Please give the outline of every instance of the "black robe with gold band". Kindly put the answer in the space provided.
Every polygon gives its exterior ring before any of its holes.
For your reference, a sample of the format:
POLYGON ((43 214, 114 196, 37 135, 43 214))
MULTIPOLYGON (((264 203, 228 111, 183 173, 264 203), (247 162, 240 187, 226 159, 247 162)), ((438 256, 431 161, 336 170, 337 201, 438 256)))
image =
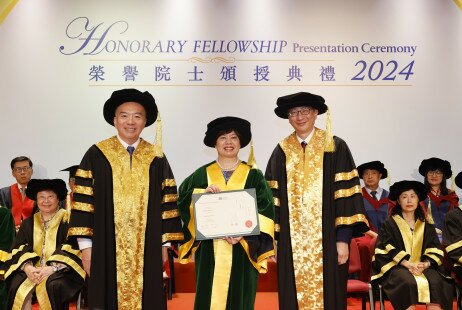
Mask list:
POLYGON ((443 243, 445 247, 447 254, 450 258, 453 269, 457 276, 460 281, 462 281, 462 205, 461 205, 448 213, 447 213, 444 219, 443 236, 443 243))
POLYGON ((43 230, 43 224, 39 212, 23 221, 14 242, 9 258, 5 263, 5 277, 8 290, 7 309, 21 309, 28 294, 34 290, 41 309, 64 309, 67 301, 76 296, 83 286, 85 275, 81 262, 81 254, 76 245, 65 244, 68 228, 68 212, 60 209, 57 214, 49 221, 47 230, 43 230), (40 259, 43 267, 54 262, 63 264, 68 267, 54 273, 37 285, 29 279, 21 268, 25 262, 30 261, 36 266, 40 266, 40 259))
POLYGON ((368 230, 357 170, 346 142, 334 136, 335 152, 324 152, 326 140, 325 131, 315 128, 313 135, 304 152, 294 133, 278 144, 268 163, 265 176, 273 192, 275 208, 275 236, 278 243, 277 249, 279 304, 279 309, 346 309, 346 287, 348 271, 348 264, 338 265, 336 241, 350 242, 351 237, 356 237, 368 230))
POLYGON ((132 157, 115 136, 94 145, 87 151, 76 173, 76 187, 74 191, 69 234, 69 238, 90 238, 92 242, 91 268, 89 280, 89 305, 91 309, 166 309, 166 302, 163 291, 162 260, 162 244, 166 242, 184 240, 177 205, 177 188, 171 169, 166 158, 154 145, 141 140, 132 157))
POLYGON ((452 294, 453 290, 451 281, 445 276, 442 262, 444 254, 440 247, 440 243, 433 225, 418 219, 415 224, 413 232, 401 215, 395 214, 384 222, 378 235, 373 259, 371 280, 379 282, 395 309, 406 309, 410 306, 419 303, 435 303, 441 305, 442 309, 452 309, 452 294), (420 275, 412 275, 409 270, 400 264, 404 259, 412 263, 428 261, 432 264, 420 275))
POLYGON ((12 244, 15 237, 15 225, 11 210, 4 207, 0 205, 0 310, 4 310, 6 306, 7 295, 6 291, 6 287, 4 281, 2 281, 5 273, 4 268, 4 263, 8 258, 8 254, 11 249, 12 244))
POLYGON ((217 163, 212 163, 198 169, 181 184, 180 188, 179 207, 184 224, 185 242, 180 248, 180 263, 188 263, 195 253, 196 283, 196 295, 194 309, 225 309, 240 310, 253 309, 255 300, 258 278, 258 273, 267 273, 267 258, 274 255, 274 209, 271 192, 261 171, 253 168, 243 162, 238 166, 226 184, 221 170, 217 163), (232 245, 221 239, 197 241, 195 229, 194 211, 192 203, 192 194, 204 192, 206 188, 212 184, 218 186, 222 191, 255 188, 256 192, 260 229, 260 236, 244 236, 239 243, 232 245))

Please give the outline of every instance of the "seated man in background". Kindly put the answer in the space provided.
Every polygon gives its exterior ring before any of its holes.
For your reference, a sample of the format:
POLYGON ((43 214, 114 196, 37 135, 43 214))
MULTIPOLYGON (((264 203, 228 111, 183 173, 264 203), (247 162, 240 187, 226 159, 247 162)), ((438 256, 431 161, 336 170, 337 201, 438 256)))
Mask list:
POLYGON ((371 254, 370 250, 373 245, 380 230, 381 225, 388 216, 389 203, 388 196, 389 192, 380 187, 379 183, 381 179, 387 178, 388 174, 387 170, 382 162, 378 161, 372 161, 370 162, 364 163, 357 167, 359 176, 364 181, 364 186, 362 189, 363 200, 367 217, 369 224, 370 230, 366 232, 364 236, 355 239, 357 243, 360 254, 362 269, 361 267, 360 280, 368 282, 370 277, 371 265, 371 254))
POLYGON ((33 165, 31 160, 25 156, 20 156, 13 159, 10 164, 12 171, 12 176, 16 179, 17 183, 7 187, 0 189, 0 205, 10 209, 14 219, 16 229, 18 229, 22 221, 27 218, 33 213, 34 201, 26 197, 26 191, 27 185, 31 178, 33 173, 33 165))

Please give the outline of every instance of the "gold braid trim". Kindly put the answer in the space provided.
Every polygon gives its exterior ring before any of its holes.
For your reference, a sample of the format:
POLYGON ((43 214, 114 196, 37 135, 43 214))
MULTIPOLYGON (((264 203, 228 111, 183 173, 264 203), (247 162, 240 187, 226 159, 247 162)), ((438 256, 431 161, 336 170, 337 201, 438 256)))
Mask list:
POLYGON ((178 194, 168 194, 163 196, 162 203, 175 202, 178 200, 178 194))
POLYGON ((273 203, 275 207, 280 207, 280 199, 276 197, 273 197, 273 203))
POLYGON ((15 255, 19 252, 23 250, 26 245, 27 245, 29 244, 25 244, 23 245, 22 245, 18 248, 17 249, 13 249, 11 253, 11 257, 15 255))
POLYGON ((21 266, 22 266, 23 263, 29 260, 34 258, 39 257, 35 252, 30 252, 23 254, 19 259, 17 263, 10 266, 10 267, 5 273, 4 277, 5 279, 21 266))
POLYGON ((352 171, 348 172, 339 173, 335 174, 335 182, 341 181, 345 181, 353 179, 355 177, 359 177, 357 169, 353 169, 352 171))
POLYGON ((336 199, 349 197, 355 194, 359 194, 362 192, 361 189, 360 185, 356 185, 348 189, 341 189, 334 192, 334 198, 336 201, 336 199))
POLYGON ((371 281, 375 280, 381 277, 388 271, 392 268, 398 264, 394 261, 392 261, 383 266, 382 267, 379 274, 375 275, 371 277, 371 281))
POLYGON ((0 261, 4 262, 9 259, 9 253, 4 251, 0 250, 0 261))
POLYGON ((441 250, 437 248, 427 248, 424 253, 424 255, 431 254, 433 253, 434 254, 438 255, 442 257, 444 256, 444 252, 441 250))
POLYGON ((81 194, 89 196, 93 196, 93 189, 92 187, 77 185, 75 187, 74 193, 79 194, 81 194))
POLYGON ((183 233, 166 233, 162 235, 162 243, 168 242, 171 241, 180 241, 184 240, 184 236, 183 233))
POLYGON ((387 244, 385 248, 386 249, 382 249, 376 248, 374 251, 375 255, 385 255, 387 254, 392 250, 396 248, 390 244, 387 244))
POLYGON ((93 204, 78 202, 73 202, 72 205, 72 210, 75 210, 82 211, 90 213, 94 213, 94 206, 93 204))
POLYGON ((254 261, 250 256, 250 252, 248 244, 244 238, 242 238, 239 243, 240 243, 248 257, 249 260, 258 272, 263 274, 267 273, 268 269, 267 265, 267 261, 266 259, 271 256, 274 256, 275 254, 274 248, 271 250, 260 255, 257 259, 257 261, 254 261))
POLYGON ((46 286, 48 278, 47 276, 42 282, 37 285, 35 290, 36 292, 36 296, 39 304, 39 308, 42 309, 47 310, 51 310, 52 308, 50 302, 50 301, 46 287, 46 286))
POLYGON ((172 187, 176 186, 176 183, 174 179, 165 179, 162 184, 162 189, 164 189, 166 187, 172 187))
MULTIPOLYGON (((190 240, 180 245, 179 250, 179 255, 178 259, 181 264, 188 264, 191 259, 201 243, 200 241, 195 247, 194 245, 196 232, 195 228, 194 205, 192 199, 189 206, 190 218, 189 223, 185 224, 191 235, 190 240)), ((194 188, 192 194, 203 193, 206 191, 204 189, 200 189, 194 188)))
POLYGON ((369 226, 366 216, 363 214, 358 214, 348 217, 337 217, 336 220, 335 225, 336 227, 340 225, 351 225, 359 222, 363 222, 366 223, 367 226, 369 226))
POLYGON ((269 180, 271 181, 267 181, 268 185, 271 189, 279 189, 279 186, 278 181, 274 180, 269 180))
POLYGON ((424 254, 428 257, 434 260, 438 265, 439 266, 441 266, 442 262, 440 258, 436 255, 432 254, 428 253, 430 254, 424 254))
POLYGON ((75 176, 78 177, 84 178, 91 179, 93 178, 92 173, 92 171, 90 170, 85 170, 78 168, 80 169, 77 169, 75 176))
POLYGON ((174 218, 179 216, 180 214, 178 209, 173 209, 175 210, 163 211, 162 214, 162 218, 163 220, 168 219, 174 218))
POLYGON ((274 227, 274 231, 276 232, 280 232, 280 225, 279 224, 275 224, 274 227))
POLYGON ((57 254, 51 256, 48 260, 48 262, 59 262, 64 264, 68 266, 78 273, 84 280, 85 278, 86 273, 84 270, 80 265, 70 258, 63 255, 57 254))
POLYGON ((452 251, 461 247, 462 247, 462 240, 459 241, 450 245, 446 247, 446 252, 448 252, 448 253, 452 251))
POLYGON ((68 244, 65 244, 60 248, 64 251, 72 254, 80 258, 81 260, 82 256, 81 252, 80 250, 76 250, 73 248, 68 244))
POLYGON ((35 285, 36 284, 29 279, 27 277, 19 287, 14 298, 13 306, 12 309, 15 310, 21 310, 23 307, 24 301, 27 296, 32 290, 35 286, 35 285))
POLYGON ((93 229, 85 227, 70 227, 68 231, 68 237, 71 236, 86 236, 90 237, 93 236, 93 229))
POLYGON ((394 261, 398 264, 400 263, 403 258, 407 255, 409 255, 404 251, 400 251, 398 254, 393 257, 393 261, 394 261))

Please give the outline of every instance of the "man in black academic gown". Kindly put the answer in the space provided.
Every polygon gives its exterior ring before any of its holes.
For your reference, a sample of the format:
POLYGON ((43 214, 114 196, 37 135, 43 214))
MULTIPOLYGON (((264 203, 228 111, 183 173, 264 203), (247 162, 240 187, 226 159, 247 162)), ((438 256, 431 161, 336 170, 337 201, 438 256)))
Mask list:
POLYGON ((84 156, 76 173, 76 185, 73 195, 72 212, 69 231, 69 238, 77 238, 82 252, 84 268, 89 275, 89 309, 166 309, 166 304, 162 280, 162 243, 184 240, 177 205, 177 187, 168 162, 162 151, 160 140, 160 125, 158 126, 157 143, 153 145, 140 138, 141 131, 155 122, 158 114, 156 103, 151 94, 133 89, 122 89, 114 92, 104 105, 104 119, 117 129, 117 135, 97 143, 91 147, 84 156))
MULTIPOLYGON (((444 219, 443 236, 443 243, 451 264, 453 270, 459 282, 462 282, 462 205, 459 205, 459 207, 447 213, 444 219)), ((462 171, 455 177, 455 183, 458 187, 462 189, 462 171)))
POLYGON ((288 119, 295 131, 277 145, 267 165, 266 178, 273 191, 275 209, 275 236, 278 241, 277 248, 279 304, 279 309, 346 309, 346 287, 348 270, 349 244, 352 237, 359 236, 368 230, 357 171, 347 144, 340 138, 331 136, 329 114, 327 122, 327 132, 314 126, 317 116, 324 113, 328 110, 323 98, 317 95, 303 92, 278 98, 275 112, 278 117, 288 119))

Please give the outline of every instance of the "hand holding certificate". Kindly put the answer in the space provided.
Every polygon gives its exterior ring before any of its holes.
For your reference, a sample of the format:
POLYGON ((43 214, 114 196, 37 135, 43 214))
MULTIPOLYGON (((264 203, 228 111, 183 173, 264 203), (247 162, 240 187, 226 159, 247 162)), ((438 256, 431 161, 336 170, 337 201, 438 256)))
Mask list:
POLYGON ((221 238, 228 236, 239 236, 256 235, 260 234, 255 189, 247 189, 243 190, 228 191, 217 193, 194 194, 193 196, 196 236, 196 240, 203 240, 221 238))

